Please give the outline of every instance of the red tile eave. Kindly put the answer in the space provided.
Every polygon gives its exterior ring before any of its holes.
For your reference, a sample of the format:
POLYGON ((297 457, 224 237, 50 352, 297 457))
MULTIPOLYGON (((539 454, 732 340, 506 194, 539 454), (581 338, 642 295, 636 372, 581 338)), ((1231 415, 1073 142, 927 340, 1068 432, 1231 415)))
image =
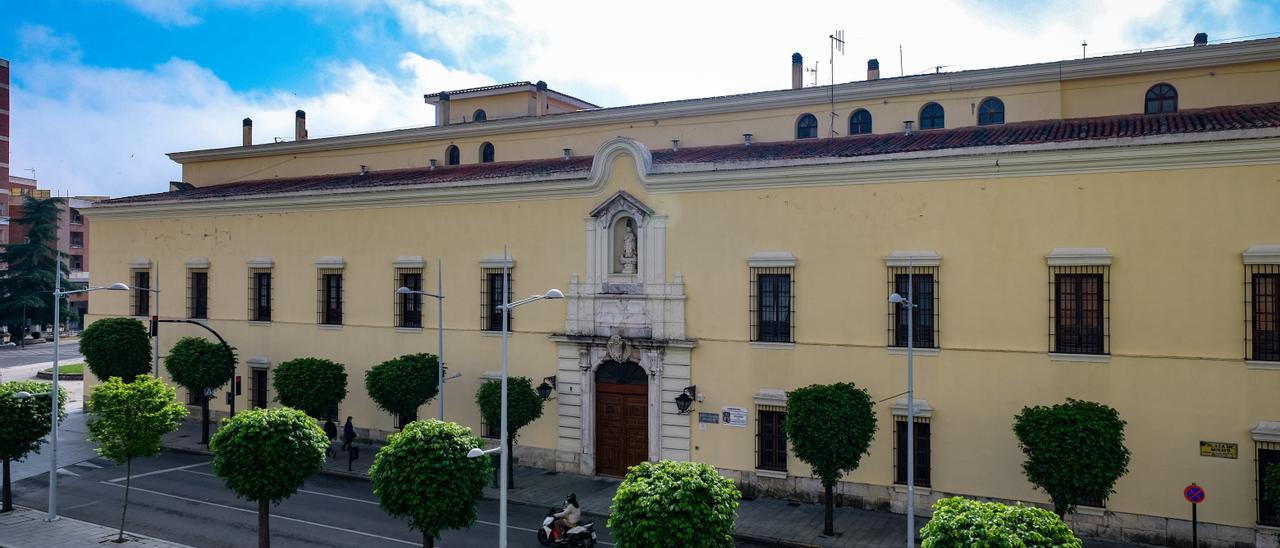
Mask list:
MULTIPOLYGON (((996 125, 917 131, 910 135, 898 133, 754 143, 749 147, 738 144, 651 151, 655 165, 855 157, 976 147, 1022 145, 1280 127, 1280 102, 1263 104, 1219 107, 1156 115, 1126 115, 1064 120, 1033 121, 996 125)), ((584 176, 591 170, 593 156, 579 156, 567 160, 559 158, 444 167, 375 171, 364 174, 341 174, 235 182, 180 191, 118 198, 99 203, 105 205, 249 197, 258 195, 389 188, 499 179, 529 181, 560 176, 584 176)))

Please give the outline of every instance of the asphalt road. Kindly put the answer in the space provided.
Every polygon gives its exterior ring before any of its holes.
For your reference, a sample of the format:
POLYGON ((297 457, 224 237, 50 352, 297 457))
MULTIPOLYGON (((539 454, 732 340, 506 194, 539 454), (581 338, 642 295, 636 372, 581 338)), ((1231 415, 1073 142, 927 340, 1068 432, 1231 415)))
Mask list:
MULTIPOLYGON (((54 345, 50 343, 42 343, 42 344, 30 345, 25 348, 9 347, 0 348, 0 369, 38 363, 53 362, 54 345)), ((59 358, 61 362, 77 362, 82 360, 82 356, 79 352, 79 340, 61 343, 60 348, 60 354, 59 358)))
MULTIPOLYGON (((134 464, 126 531, 199 547, 239 547, 257 545, 257 504, 239 499, 211 472, 210 457, 166 452, 155 458, 138 459, 134 464)), ((379 507, 367 481, 316 474, 295 496, 272 508, 271 529, 273 546, 382 547, 421 546, 421 534, 408 528, 406 521, 388 517, 379 507)), ((59 486, 59 511, 61 515, 118 528, 124 487, 124 467, 99 457, 78 465, 68 466, 59 486)), ((498 533, 497 501, 483 500, 479 505, 479 521, 468 530, 444 532, 436 547, 489 547, 496 544, 498 533)), ((541 523, 547 509, 513 504, 509 506, 509 546, 536 547, 535 530, 541 523)), ((15 503, 40 510, 47 507, 47 473, 14 484, 15 503)), ((612 540, 602 521, 597 519, 600 546, 612 546, 612 540)))

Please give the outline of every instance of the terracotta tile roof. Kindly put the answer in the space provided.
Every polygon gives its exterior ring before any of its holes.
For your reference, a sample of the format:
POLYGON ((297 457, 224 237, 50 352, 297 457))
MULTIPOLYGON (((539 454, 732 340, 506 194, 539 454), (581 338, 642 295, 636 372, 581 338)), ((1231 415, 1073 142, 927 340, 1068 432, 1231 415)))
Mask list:
MULTIPOLYGON (((755 143, 748 147, 740 144, 685 148, 677 151, 655 150, 652 154, 655 166, 854 157, 992 146, 1028 145, 1264 128, 1280 128, 1280 102, 1191 110, 1159 115, 1127 115, 1081 119, 1037 121, 952 129, 917 131, 910 135, 899 133, 755 143)), ((181 200, 222 199, 332 190, 381 189, 502 179, 516 183, 554 178, 586 177, 594 159, 590 156, 578 156, 567 160, 559 158, 444 167, 373 171, 364 175, 344 174, 243 181, 154 194, 118 198, 99 202, 105 205, 181 200)))

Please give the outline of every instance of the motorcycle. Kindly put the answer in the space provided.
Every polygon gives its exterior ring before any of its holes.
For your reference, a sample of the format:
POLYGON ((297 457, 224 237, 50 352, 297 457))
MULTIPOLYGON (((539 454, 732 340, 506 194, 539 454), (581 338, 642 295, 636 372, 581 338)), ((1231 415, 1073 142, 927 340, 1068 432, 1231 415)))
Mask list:
POLYGON ((594 530, 594 522, 587 522, 576 526, 566 531, 560 532, 555 529, 554 525, 557 509, 553 508, 548 511, 541 527, 537 532, 537 541, 544 546, 557 546, 571 548, 595 548, 598 536, 594 530))

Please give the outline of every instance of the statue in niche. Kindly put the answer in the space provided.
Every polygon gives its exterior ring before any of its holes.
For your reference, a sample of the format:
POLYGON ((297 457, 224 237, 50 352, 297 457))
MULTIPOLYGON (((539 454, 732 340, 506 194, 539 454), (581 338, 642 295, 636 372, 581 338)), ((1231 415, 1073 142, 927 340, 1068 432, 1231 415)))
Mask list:
POLYGON ((622 274, 629 275, 635 275, 638 259, 635 233, 633 220, 628 218, 623 229, 623 243, 621 251, 620 260, 622 267, 622 274))

